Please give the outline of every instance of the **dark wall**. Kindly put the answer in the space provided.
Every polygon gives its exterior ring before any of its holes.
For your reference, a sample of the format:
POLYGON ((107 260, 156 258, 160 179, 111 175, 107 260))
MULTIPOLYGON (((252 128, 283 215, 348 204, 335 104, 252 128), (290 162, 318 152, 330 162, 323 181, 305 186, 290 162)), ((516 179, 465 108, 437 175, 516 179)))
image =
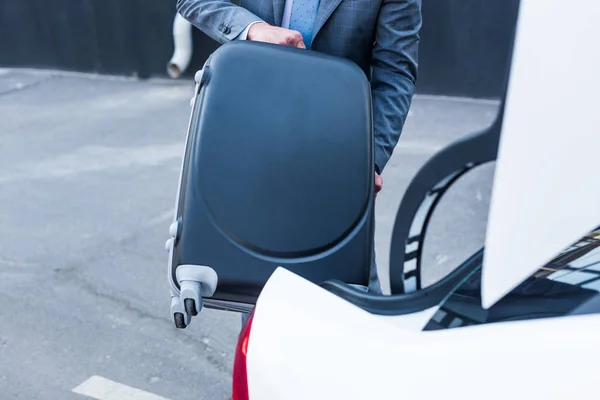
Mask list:
MULTIPOLYGON (((166 64, 173 52, 172 25, 175 14, 175 0, 0 0, 0 66, 55 68, 69 70, 113 74, 136 75, 142 77, 166 74, 166 64)), ((197 30, 194 36, 197 49, 192 63, 201 65, 204 59, 216 48, 216 44, 197 30)))
MULTIPOLYGON (((35 67, 147 77, 166 74, 166 64, 173 52, 172 26, 176 0, 0 0, 0 67, 35 67)), ((518 0, 423 0, 423 21, 418 92, 424 93, 481 97, 499 97, 508 55, 510 34, 515 20, 518 0)), ((206 57, 217 48, 217 44, 195 29, 194 33, 195 51, 188 75, 201 66, 206 57)))
POLYGON ((425 93, 477 97, 500 97, 503 89, 513 31, 516 22, 519 0, 423 0, 423 24, 421 36, 418 92, 425 93))

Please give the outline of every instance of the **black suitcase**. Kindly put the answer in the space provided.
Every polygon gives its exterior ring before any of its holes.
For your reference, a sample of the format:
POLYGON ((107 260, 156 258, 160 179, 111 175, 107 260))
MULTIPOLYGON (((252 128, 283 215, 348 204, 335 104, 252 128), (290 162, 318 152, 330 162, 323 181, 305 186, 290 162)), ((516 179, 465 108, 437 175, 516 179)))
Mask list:
POLYGON ((250 311, 263 287, 276 268, 283 267, 317 284, 330 279, 336 279, 353 284, 367 285, 373 253, 373 190, 374 168, 371 99, 369 81, 361 69, 351 61, 306 50, 255 42, 232 42, 219 47, 196 75, 196 89, 187 136, 176 203, 175 220, 169 229, 171 237, 167 243, 172 304, 171 314, 176 326, 183 328, 204 306, 234 311, 250 311))

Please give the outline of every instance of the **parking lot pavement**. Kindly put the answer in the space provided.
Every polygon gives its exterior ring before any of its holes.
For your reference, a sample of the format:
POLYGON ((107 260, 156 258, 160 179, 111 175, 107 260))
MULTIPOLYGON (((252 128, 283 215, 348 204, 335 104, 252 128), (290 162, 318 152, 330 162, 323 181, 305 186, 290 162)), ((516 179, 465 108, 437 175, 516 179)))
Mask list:
MULTIPOLYGON (((192 82, 146 81, 45 72, 2 70, 0 78, 0 398, 22 398, 30 400, 96 399, 229 399, 233 348, 240 325, 238 314, 207 310, 185 330, 175 330, 170 321, 164 245, 172 212, 192 89, 192 82)), ((431 154, 458 137, 488 125, 496 115, 496 104, 488 102, 416 97, 401 143, 384 173, 384 190, 378 199, 376 236, 379 265, 385 271, 390 234, 398 202, 411 177, 431 154)), ((426 242, 427 279, 436 279, 481 242, 493 167, 486 167, 461 181, 434 217, 431 240, 426 242)))

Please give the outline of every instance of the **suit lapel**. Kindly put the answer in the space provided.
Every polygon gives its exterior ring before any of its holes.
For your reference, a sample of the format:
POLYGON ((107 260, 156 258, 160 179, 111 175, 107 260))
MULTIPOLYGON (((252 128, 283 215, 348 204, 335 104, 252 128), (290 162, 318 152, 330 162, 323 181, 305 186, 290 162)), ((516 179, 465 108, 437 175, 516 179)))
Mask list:
POLYGON ((313 31, 313 38, 317 36, 318 33, 325 23, 329 18, 342 1, 343 0, 320 0, 320 4, 318 10, 317 16, 315 21, 315 25, 313 31))
POLYGON ((285 3, 286 0, 271 0, 273 1, 274 23, 275 26, 281 26, 283 14, 285 3))

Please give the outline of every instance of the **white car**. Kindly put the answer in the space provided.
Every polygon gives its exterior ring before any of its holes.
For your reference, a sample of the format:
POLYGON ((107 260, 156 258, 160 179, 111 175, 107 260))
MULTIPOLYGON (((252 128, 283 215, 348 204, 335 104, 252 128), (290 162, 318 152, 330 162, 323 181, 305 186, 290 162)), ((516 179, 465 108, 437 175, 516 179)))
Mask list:
POLYGON ((600 3, 594 0, 521 0, 507 89, 497 121, 488 129, 457 142, 432 157, 414 178, 400 205, 391 244, 390 279, 393 296, 368 294, 335 279, 318 285, 284 268, 277 268, 262 290, 251 315, 240 334, 234 363, 233 398, 237 400, 374 399, 599 399, 598 376, 592 363, 600 357, 600 192, 597 159, 600 147, 600 114, 597 110, 600 87, 600 54, 597 43, 600 32, 600 3), (475 166, 496 160, 496 168, 485 246, 440 282, 422 289, 419 281, 421 248, 429 218, 440 197, 459 176, 475 166))

